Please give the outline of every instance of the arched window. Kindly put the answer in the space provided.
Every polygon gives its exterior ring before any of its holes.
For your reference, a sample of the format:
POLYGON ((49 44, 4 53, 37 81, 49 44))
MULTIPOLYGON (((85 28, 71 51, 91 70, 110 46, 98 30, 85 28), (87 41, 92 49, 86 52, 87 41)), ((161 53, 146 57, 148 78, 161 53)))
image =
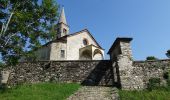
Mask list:
POLYGON ((85 39, 87 38, 83 39, 83 44, 86 45, 84 46, 89 45, 89 43, 87 39, 85 39))
POLYGON ((64 27, 63 32, 65 34, 67 34, 67 31, 64 27))

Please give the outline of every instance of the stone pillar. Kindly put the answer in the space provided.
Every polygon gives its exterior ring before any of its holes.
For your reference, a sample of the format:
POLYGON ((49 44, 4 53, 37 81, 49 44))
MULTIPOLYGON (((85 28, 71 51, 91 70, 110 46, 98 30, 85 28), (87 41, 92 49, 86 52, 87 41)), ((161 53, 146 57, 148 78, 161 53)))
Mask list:
POLYGON ((1 88, 5 88, 7 85, 8 80, 10 73, 9 71, 1 71, 0 75, 1 74, 0 82, 0 86, 1 88))
POLYGON ((2 71, 1 74, 2 75, 1 78, 2 76, 1 83, 3 84, 7 84, 7 83, 9 76, 10 72, 8 71, 2 71))
POLYGON ((117 81, 122 89, 128 90, 137 88, 139 88, 135 86, 134 81, 135 81, 132 74, 133 70, 133 63, 132 56, 132 52, 131 48, 130 43, 132 40, 132 38, 117 38, 110 49, 108 53, 109 55, 110 53, 110 57, 111 61, 115 64, 113 64, 113 68, 117 70, 115 72, 114 74, 116 74, 115 79, 117 79, 117 81))

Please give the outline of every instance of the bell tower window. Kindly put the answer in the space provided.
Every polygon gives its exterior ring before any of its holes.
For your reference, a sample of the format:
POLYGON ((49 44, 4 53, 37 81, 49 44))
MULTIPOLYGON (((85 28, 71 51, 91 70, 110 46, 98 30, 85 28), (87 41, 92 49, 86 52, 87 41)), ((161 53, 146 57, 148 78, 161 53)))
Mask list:
POLYGON ((67 31, 64 27, 63 32, 65 34, 67 34, 67 31))

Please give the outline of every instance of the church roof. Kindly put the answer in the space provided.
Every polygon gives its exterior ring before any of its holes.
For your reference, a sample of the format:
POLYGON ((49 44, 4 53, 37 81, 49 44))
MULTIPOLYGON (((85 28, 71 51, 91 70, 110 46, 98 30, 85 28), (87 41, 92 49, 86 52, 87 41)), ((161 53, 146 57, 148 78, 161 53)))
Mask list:
POLYGON ((67 35, 60 38, 50 41, 43 45, 42 44, 42 48, 44 46, 46 46, 54 42, 63 42, 67 41, 67 36, 67 35))
POLYGON ((104 50, 98 43, 94 38, 90 32, 89 33, 88 29, 85 29, 81 30, 81 31, 70 34, 66 35, 62 37, 49 42, 43 45, 43 46, 47 46, 47 45, 52 43, 55 42, 66 42, 67 41, 67 37, 71 37, 82 33, 83 32, 87 32, 91 38, 92 38, 99 48, 104 50))
POLYGON ((97 45, 99 48, 104 50, 98 43, 92 35, 88 29, 84 29, 78 32, 72 33, 74 34, 69 34, 68 37, 74 36, 79 34, 83 32, 87 32, 97 45))
POLYGON ((67 25, 67 23, 65 15, 64 7, 63 7, 59 18, 59 22, 57 23, 63 23, 67 25))

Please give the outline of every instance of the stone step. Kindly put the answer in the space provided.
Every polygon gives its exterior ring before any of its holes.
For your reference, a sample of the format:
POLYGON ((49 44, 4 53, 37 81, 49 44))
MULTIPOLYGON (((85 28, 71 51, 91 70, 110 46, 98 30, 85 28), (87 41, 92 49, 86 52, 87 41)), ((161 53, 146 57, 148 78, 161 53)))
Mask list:
POLYGON ((68 98, 66 99, 69 100, 118 100, 118 96, 117 89, 112 87, 108 87, 94 86, 84 86, 82 87, 75 93, 68 98))

